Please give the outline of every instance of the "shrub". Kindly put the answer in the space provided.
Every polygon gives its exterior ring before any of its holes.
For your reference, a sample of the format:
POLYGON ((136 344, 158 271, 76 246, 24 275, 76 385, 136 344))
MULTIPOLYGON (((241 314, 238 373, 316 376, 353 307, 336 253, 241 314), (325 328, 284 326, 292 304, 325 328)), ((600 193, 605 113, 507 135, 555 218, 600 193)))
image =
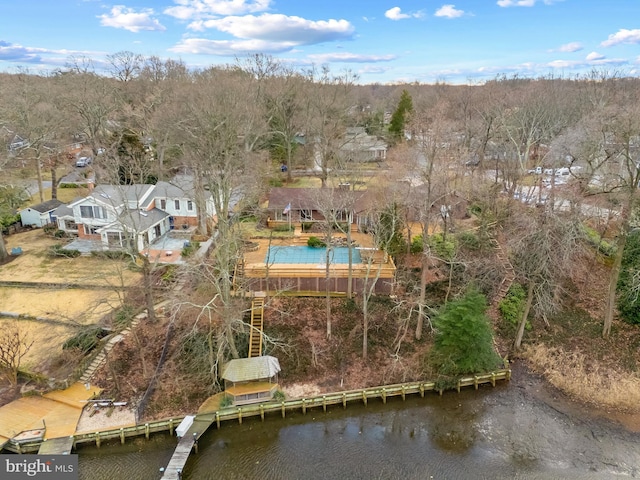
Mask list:
POLYGON ((301 224, 301 228, 302 232, 307 232, 311 230, 313 228, 314 224, 313 222, 304 222, 301 224))
POLYGON ((75 335, 64 342, 62 348, 65 350, 76 348, 84 354, 89 352, 97 346, 101 338, 103 338, 107 335, 107 331, 100 327, 95 325, 93 325, 83 329, 75 335))
POLYGON ((225 394, 221 397, 220 404, 220 408, 227 408, 233 406, 233 400, 232 396, 225 394))
POLYGON ((61 183, 59 186, 59 188, 65 188, 63 189, 72 188, 78 188, 79 186, 78 184, 74 183, 61 183))
POLYGON ((130 324, 133 319, 135 314, 135 310, 133 306, 129 305, 124 305, 115 312, 114 317, 114 325, 117 328, 126 328, 130 324))
MULTIPOLYGON (((427 242, 433 253, 437 256, 447 261, 452 259, 456 250, 456 246, 455 237, 450 235, 445 238, 442 233, 435 233, 427 238, 427 242)), ((411 249, 411 253, 419 253, 423 251, 424 243, 422 235, 418 235, 412 238, 411 249)))
POLYGON ((322 240, 319 238, 315 236, 310 236, 308 240, 307 239, 307 244, 309 247, 316 248, 322 248, 326 247, 326 243, 322 240))
POLYGON ((92 251, 91 256, 104 259, 121 260, 127 259, 130 255, 126 252, 121 250, 106 250, 104 251, 92 251))
POLYGON ((465 231, 459 233, 456 237, 460 245, 468 249, 473 250, 479 250, 482 246, 480 240, 476 234, 470 231, 465 231))
POLYGON ((420 253, 422 252, 424 247, 423 243, 423 239, 422 235, 417 235, 412 238, 411 245, 411 253, 420 253))
MULTIPOLYGON (((524 312, 527 294, 523 286, 518 283, 513 283, 509 289, 504 299, 499 303, 498 308, 503 319, 513 325, 518 325, 524 312)), ((527 330, 531 329, 531 325, 528 321, 526 325, 527 330)))
POLYGON ((185 242, 185 244, 181 252, 182 257, 187 257, 191 255, 197 251, 200 247, 200 242, 194 241, 190 242, 185 242))
POLYGON ((56 244, 48 248, 48 255, 54 257, 75 258, 81 255, 81 253, 79 250, 67 249, 63 249, 63 245, 59 244, 56 244))
POLYGON ((486 304, 484 296, 472 289, 459 299, 448 303, 434 319, 434 324, 436 331, 434 346, 431 355, 431 360, 440 375, 456 376, 490 371, 500 365, 501 360, 493 348, 493 335, 488 318, 485 314, 486 304))
POLYGON ((590 245, 598 250, 598 252, 606 256, 613 256, 616 251, 616 246, 604 240, 598 232, 594 229, 586 225, 582 225, 582 229, 584 236, 586 240, 590 245))
POLYGON ((273 396, 273 400, 277 402, 281 402, 285 401, 286 397, 285 393, 281 390, 277 390, 274 394, 273 396))
POLYGON ((284 224, 279 224, 274 226, 273 229, 274 232, 288 232, 292 231, 294 227, 293 226, 286 223, 282 223, 284 224))

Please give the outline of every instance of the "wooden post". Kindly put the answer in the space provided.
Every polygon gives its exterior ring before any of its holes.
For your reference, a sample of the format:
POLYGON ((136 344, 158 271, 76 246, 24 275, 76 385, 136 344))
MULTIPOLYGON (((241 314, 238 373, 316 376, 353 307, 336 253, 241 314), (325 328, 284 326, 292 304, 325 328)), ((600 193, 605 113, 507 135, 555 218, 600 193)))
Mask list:
POLYGON ((383 404, 386 404, 386 390, 383 386, 382 391, 382 396, 383 404))
POLYGON ((217 429, 220 429, 220 416, 218 411, 216 411, 215 414, 216 421, 217 427, 217 429))
POLYGON ((302 410, 303 414, 306 414, 306 399, 303 398, 302 401, 302 410))
POLYGON ((326 414, 326 397, 327 396, 323 395, 323 409, 326 414))
POLYGON ((442 396, 443 394, 443 389, 439 389, 439 395, 442 396))
POLYGON ((169 421, 169 427, 170 435, 173 436, 173 421, 172 417, 169 421))
POLYGON ((264 421, 264 407, 261 403, 260 405, 260 410, 261 420, 264 421))
POLYGON ((281 404, 282 419, 283 418, 285 418, 285 405, 284 400, 281 404))
POLYGON ((240 407, 238 407, 238 416, 239 424, 242 424, 242 408, 240 407))
POLYGON ((96 432, 96 445, 99 449, 100 447, 100 432, 96 432))
POLYGON ((460 393, 461 385, 461 381, 462 380, 458 379, 457 384, 457 392, 460 393))
POLYGON ((342 397, 343 408, 347 409, 346 408, 346 393, 343 392, 342 397))
POLYGON ((421 397, 425 398, 424 397, 425 389, 424 384, 421 383, 420 386, 420 393, 421 397))
POLYGON ((507 381, 510 381, 511 379, 511 369, 507 369, 506 373, 506 377, 505 377, 507 381))
POLYGON ((362 394, 363 402, 366 407, 367 405, 367 400, 366 391, 364 390, 363 389, 362 394))
POLYGON ((496 381, 496 376, 495 372, 492 372, 491 375, 491 382, 493 387, 495 387, 496 381))
POLYGON ((125 443, 125 439, 124 428, 121 427, 120 430, 120 436, 121 444, 123 444, 125 443))
POLYGON ((194 444, 194 448, 196 455, 198 452, 198 445, 197 436, 197 432, 194 432, 193 434, 194 444))
POLYGON ((474 375, 474 386, 477 391, 478 389, 478 376, 476 375, 474 375))
POLYGON ((403 385, 402 384, 401 393, 403 401, 405 401, 405 386, 403 385))
POLYGON ((150 431, 149 424, 149 423, 145 423, 145 436, 148 441, 149 438, 150 431))

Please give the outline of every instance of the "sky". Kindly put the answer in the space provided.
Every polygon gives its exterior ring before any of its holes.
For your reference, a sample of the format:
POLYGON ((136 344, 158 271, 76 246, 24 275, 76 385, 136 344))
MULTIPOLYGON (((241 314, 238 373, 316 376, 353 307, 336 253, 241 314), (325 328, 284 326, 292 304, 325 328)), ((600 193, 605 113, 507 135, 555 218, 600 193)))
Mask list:
POLYGON ((265 53, 300 70, 327 64, 336 75, 348 70, 358 75, 358 83, 444 82, 452 84, 479 83, 504 75, 526 77, 554 76, 568 78, 595 70, 636 76, 640 75, 640 0, 238 0, 115 0, 0 0, 0 71, 11 72, 22 70, 40 73, 64 69, 73 58, 91 59, 94 67, 100 74, 108 71, 107 55, 123 51, 183 61, 190 68, 201 69, 220 64, 230 64, 248 54, 265 53))

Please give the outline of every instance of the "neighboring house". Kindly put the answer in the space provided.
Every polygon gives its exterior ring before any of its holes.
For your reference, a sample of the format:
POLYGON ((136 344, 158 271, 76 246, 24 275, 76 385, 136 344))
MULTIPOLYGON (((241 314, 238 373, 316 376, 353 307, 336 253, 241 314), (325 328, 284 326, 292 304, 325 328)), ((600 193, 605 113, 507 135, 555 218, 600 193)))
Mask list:
POLYGON ((21 150, 30 146, 30 142, 27 140, 16 134, 12 139, 9 145, 9 151, 12 153, 16 153, 21 150))
POLYGON ((344 160, 355 162, 380 162, 386 159, 388 145, 382 140, 374 136, 367 134, 364 127, 353 127, 347 129, 345 136, 345 141, 340 148, 340 153, 344 160))
POLYGON ((293 224, 320 222, 325 220, 324 210, 333 206, 335 210, 332 215, 340 222, 359 223, 360 216, 366 209, 369 197, 365 191, 358 191, 350 190, 350 185, 345 184, 338 188, 292 188, 280 187, 271 189, 268 199, 268 210, 269 222, 289 222, 293 224))
POLYGON ((20 211, 21 222, 23 226, 42 227, 56 221, 56 217, 54 213, 57 207, 61 206, 63 203, 55 198, 42 203, 28 207, 20 211))
MULTIPOLYGON (((189 192, 171 183, 159 181, 157 185, 144 184, 126 185, 102 185, 94 187, 87 197, 77 199, 58 211, 58 228, 69 234, 74 234, 83 239, 101 241, 104 246, 110 249, 116 249, 134 245, 137 251, 141 251, 172 229, 177 228, 186 230, 196 226, 198 217, 194 199, 189 192)), ((206 201, 208 218, 213 216, 213 207, 210 198, 206 201)))

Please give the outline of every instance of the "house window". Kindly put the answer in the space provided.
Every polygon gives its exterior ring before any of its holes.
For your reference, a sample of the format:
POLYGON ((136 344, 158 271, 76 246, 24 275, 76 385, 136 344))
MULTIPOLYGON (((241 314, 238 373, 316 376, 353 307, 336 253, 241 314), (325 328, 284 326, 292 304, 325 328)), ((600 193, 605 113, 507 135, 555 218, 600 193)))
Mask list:
POLYGON ((154 228, 155 237, 160 237, 161 235, 161 229, 160 225, 155 225, 154 228))
POLYGON ((187 210, 189 211, 193 211, 193 202, 191 201, 187 201, 187 210))
POLYGON ((160 202, 160 209, 162 210, 166 210, 166 199, 161 199, 160 202))
POLYGON ((176 198, 175 203, 175 208, 176 210, 180 210, 180 200, 177 200, 176 198))
POLYGON ((83 226, 85 235, 96 235, 98 234, 97 230, 101 227, 93 226, 92 226, 84 224, 83 226))
POLYGON ((82 218, 91 218, 106 219, 106 212, 104 207, 98 206, 80 206, 80 214, 82 218))
POLYGON ((119 232, 107 232, 106 237, 107 235, 107 239, 108 245, 112 247, 117 246, 122 246, 121 233, 119 232))
POLYGON ((311 221, 312 219, 312 211, 309 209, 302 209, 300 212, 302 222, 303 221, 311 221))

